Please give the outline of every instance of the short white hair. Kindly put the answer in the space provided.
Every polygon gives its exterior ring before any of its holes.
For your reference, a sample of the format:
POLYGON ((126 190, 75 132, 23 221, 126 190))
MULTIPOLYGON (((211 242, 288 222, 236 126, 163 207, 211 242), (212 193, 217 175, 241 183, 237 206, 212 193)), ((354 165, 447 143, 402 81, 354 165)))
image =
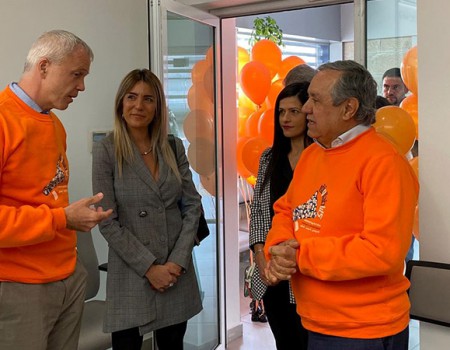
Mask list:
POLYGON ((90 47, 81 39, 72 33, 64 30, 53 30, 43 33, 33 44, 28 53, 24 67, 24 72, 29 71, 42 58, 47 58, 50 62, 59 63, 70 54, 73 52, 76 47, 80 46, 86 50, 90 57, 91 61, 93 61, 94 56, 90 47))

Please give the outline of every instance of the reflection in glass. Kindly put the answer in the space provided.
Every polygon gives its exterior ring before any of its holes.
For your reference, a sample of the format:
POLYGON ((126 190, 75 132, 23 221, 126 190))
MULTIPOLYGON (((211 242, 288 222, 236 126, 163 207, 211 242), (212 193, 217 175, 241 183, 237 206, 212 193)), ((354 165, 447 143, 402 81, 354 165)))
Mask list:
MULTIPOLYGON (((379 95, 383 95, 383 76, 386 71, 396 67, 400 68, 406 54, 411 49, 417 45, 417 15, 416 0, 372 0, 367 2, 367 67, 377 82, 379 95)), ((418 349, 420 346, 418 321, 410 321, 410 348, 418 349)), ((419 242, 413 236, 410 249, 406 260, 419 258, 419 242)), ((412 113, 412 108, 409 109, 405 106, 399 105, 404 109, 412 116, 416 126, 416 138, 418 138, 417 113, 417 101, 416 99, 415 110, 415 117, 412 113)), ((416 141, 410 153, 406 155, 408 158, 418 155, 418 141, 416 141)), ((416 160, 416 168, 418 158, 414 158, 410 160, 412 167, 416 160)), ((409 92, 405 100, 414 96, 409 92)), ((416 220, 418 214, 416 210, 416 220)))
POLYGON ((186 18, 173 13, 167 12, 167 25, 168 41, 167 54, 164 58, 164 82, 170 116, 170 131, 182 139, 186 148, 195 184, 201 196, 211 234, 199 246, 194 248, 194 263, 196 267, 203 303, 203 311, 188 322, 188 328, 185 338, 184 349, 212 349, 217 346, 219 337, 218 267, 217 255, 216 204, 216 183, 215 134, 215 103, 213 45, 214 35, 214 29, 209 26, 186 18))
POLYGON ((367 2, 367 67, 377 82, 379 89, 379 94, 382 95, 382 77, 385 71, 394 67, 400 67, 403 57, 407 51, 417 44, 417 29, 416 0, 373 0, 367 2))

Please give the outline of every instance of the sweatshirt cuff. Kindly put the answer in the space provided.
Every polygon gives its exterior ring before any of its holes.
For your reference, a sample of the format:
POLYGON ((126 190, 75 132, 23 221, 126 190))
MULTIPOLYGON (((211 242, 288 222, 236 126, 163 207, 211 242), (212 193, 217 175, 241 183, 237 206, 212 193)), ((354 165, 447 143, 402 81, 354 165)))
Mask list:
POLYGON ((58 208, 54 209, 51 209, 53 215, 54 221, 56 228, 56 230, 61 230, 65 228, 66 228, 67 221, 66 223, 66 217, 65 213, 64 208, 58 208))

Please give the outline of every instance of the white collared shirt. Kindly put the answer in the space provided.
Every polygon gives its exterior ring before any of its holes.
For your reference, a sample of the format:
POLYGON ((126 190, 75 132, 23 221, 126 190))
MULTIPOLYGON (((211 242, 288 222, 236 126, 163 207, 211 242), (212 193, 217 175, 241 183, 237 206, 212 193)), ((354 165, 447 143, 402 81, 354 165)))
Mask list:
MULTIPOLYGON (((366 131, 371 127, 366 125, 360 124, 359 124, 345 132, 337 137, 336 139, 331 142, 331 147, 329 148, 334 148, 342 145, 348 142, 361 134, 366 131)), ((314 140, 315 142, 322 147, 325 148, 322 144, 315 139, 314 140)))

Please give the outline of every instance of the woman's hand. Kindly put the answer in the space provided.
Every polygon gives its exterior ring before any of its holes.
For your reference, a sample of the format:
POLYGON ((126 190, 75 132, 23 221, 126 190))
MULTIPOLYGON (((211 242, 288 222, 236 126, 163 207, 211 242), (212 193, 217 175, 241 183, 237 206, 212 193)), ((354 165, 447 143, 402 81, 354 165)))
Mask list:
POLYGON ((254 259, 258 268, 259 275, 264 284, 268 285, 272 285, 266 277, 265 271, 267 266, 267 262, 265 258, 264 252, 262 250, 258 250, 255 252, 254 259))
POLYGON ((167 262, 166 262, 164 266, 168 266, 167 267, 169 271, 173 276, 177 278, 183 274, 183 270, 182 267, 175 263, 169 261, 167 262))
POLYGON ((152 287, 160 292, 163 292, 172 287, 177 281, 177 276, 171 272, 171 267, 166 265, 154 265, 150 266, 150 267, 146 273, 146 276, 150 283, 152 287))

